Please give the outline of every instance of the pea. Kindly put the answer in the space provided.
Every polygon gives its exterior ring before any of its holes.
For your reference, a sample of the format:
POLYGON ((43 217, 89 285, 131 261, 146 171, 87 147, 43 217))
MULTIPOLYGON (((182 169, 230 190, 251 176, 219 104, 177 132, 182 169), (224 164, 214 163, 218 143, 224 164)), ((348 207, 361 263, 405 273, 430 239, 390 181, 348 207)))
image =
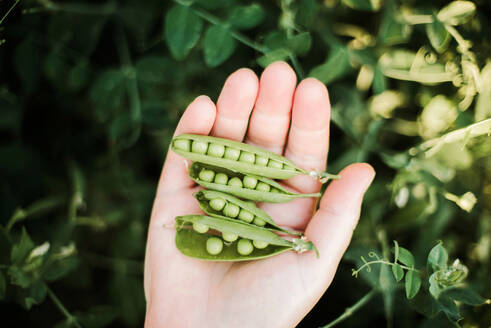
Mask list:
POLYGON ((176 148, 183 151, 188 152, 191 150, 191 141, 187 139, 176 139, 173 144, 175 148, 176 148))
POLYGON ((217 144, 210 144, 209 148, 208 146, 208 150, 207 154, 214 157, 222 158, 224 155, 225 150, 225 146, 217 144))
POLYGON ((234 233, 224 232, 222 234, 223 241, 224 240, 228 242, 233 242, 238 239, 238 235, 234 233))
POLYGON ((268 160, 269 160, 268 157, 257 155, 255 160, 255 164, 262 166, 267 166, 268 160))
POLYGON ((243 184, 241 179, 237 177, 233 177, 228 181, 228 185, 233 187, 242 188, 243 184))
POLYGON ((223 242, 220 238, 216 237, 211 237, 207 239, 206 245, 206 249, 208 253, 212 255, 216 255, 220 254, 223 248, 223 242))
POLYGON ((192 152, 195 153, 202 154, 206 154, 208 146, 208 144, 207 142, 199 141, 194 141, 192 144, 192 152))
POLYGON ((266 221, 258 217, 254 218, 254 219, 253 223, 258 226, 264 226, 266 225, 266 221))
POLYGON ((202 169, 199 174, 199 179, 203 181, 209 182, 213 181, 215 174, 215 172, 211 170, 203 169, 202 169))
POLYGON ((257 186, 256 186, 255 190, 265 192, 269 192, 271 188, 270 185, 267 184, 263 182, 258 182, 257 186))
POLYGON ((253 240, 253 245, 255 248, 262 249, 266 248, 269 244, 266 242, 258 240, 253 240))
POLYGON ((224 173, 217 173, 215 176, 214 183, 222 185, 227 185, 228 181, 228 176, 224 173))
POLYGON ((239 161, 242 162, 250 163, 254 163, 255 161, 255 155, 252 153, 243 151, 243 152, 240 153, 239 161))
POLYGON ((196 232, 201 233, 206 233, 209 229, 210 228, 206 225, 202 223, 198 222, 194 222, 193 224, 193 228, 196 232))
POLYGON ((240 154, 240 150, 228 147, 226 147, 225 150, 224 156, 226 159, 233 160, 235 161, 239 159, 240 154))
POLYGON ((245 188, 251 189, 255 189, 256 185, 257 185, 258 181, 257 179, 251 176, 246 175, 243 180, 243 184, 245 188))
POLYGON ((231 203, 227 203, 223 209, 223 214, 228 217, 232 218, 236 218, 239 215, 240 209, 237 205, 231 203))
POLYGON ((282 163, 278 161, 270 159, 267 165, 267 166, 273 168, 282 169, 283 167, 283 163, 282 163))
POLYGON ((238 217, 239 219, 244 221, 250 223, 254 220, 254 214, 244 209, 241 209, 238 215, 238 217))
POLYGON ((224 208, 226 203, 225 200, 224 200, 220 198, 216 198, 211 200, 210 200, 209 204, 212 209, 216 211, 220 211, 224 208))
POLYGON ((248 239, 240 239, 237 244, 237 249, 238 253, 245 256, 251 254, 254 249, 254 248, 251 241, 248 239))
POLYGON ((272 193, 280 193, 279 189, 275 188, 271 188, 270 191, 272 193))
POLYGON ((284 163, 283 168, 284 170, 291 171, 295 171, 295 168, 289 165, 285 164, 284 163))

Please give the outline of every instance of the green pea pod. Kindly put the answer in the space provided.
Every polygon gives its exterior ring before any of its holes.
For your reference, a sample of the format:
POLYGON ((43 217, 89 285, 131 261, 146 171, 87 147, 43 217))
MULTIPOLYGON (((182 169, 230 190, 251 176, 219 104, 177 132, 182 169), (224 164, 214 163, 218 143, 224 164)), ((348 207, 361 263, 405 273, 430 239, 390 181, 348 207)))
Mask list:
POLYGON ((242 198, 256 201, 272 203, 281 203, 290 201, 297 198, 320 197, 320 193, 301 194, 288 191, 275 181, 267 178, 249 174, 247 175, 256 179, 272 188, 276 189, 279 192, 263 191, 241 187, 227 185, 204 181, 199 178, 199 172, 203 169, 211 170, 217 173, 225 173, 229 179, 236 177, 242 180, 246 175, 242 173, 236 172, 220 167, 216 167, 198 162, 194 162, 189 169, 189 176, 195 181, 206 188, 230 194, 242 198))
POLYGON ((253 203, 241 200, 231 195, 222 192, 210 190, 202 190, 194 194, 194 196, 198 201, 200 206, 205 213, 211 216, 222 218, 229 218, 221 211, 214 210, 210 205, 209 201, 216 198, 220 198, 230 203, 237 205, 239 208, 244 209, 251 213, 256 217, 260 218, 266 222, 266 228, 291 235, 300 236, 303 234, 301 233, 282 228, 276 224, 273 220, 267 213, 260 209, 253 203))
POLYGON ((242 261, 266 258, 291 250, 301 253, 307 251, 314 250, 317 255, 317 251, 313 243, 300 238, 290 240, 284 239, 267 229, 249 224, 226 218, 219 218, 199 215, 176 216, 176 224, 177 230, 175 240, 176 246, 180 252, 187 256, 206 260, 223 261, 242 261), (201 234, 191 229, 191 226, 197 223, 203 224, 216 231, 222 233, 234 233, 243 238, 258 241, 262 241, 270 244, 262 249, 255 248, 252 253, 245 255, 239 254, 237 250, 237 241, 227 244, 219 254, 215 255, 209 254, 206 249, 206 242, 212 234, 201 234))
POLYGON ((171 149, 178 154, 188 159, 198 162, 226 168, 238 172, 257 175, 275 179, 287 179, 302 174, 308 175, 318 179, 323 183, 330 179, 338 179, 340 175, 333 175, 326 172, 313 171, 307 171, 299 167, 292 161, 282 156, 258 147, 235 141, 222 138, 208 136, 188 134, 183 134, 173 138, 171 145, 171 149), (204 146, 199 149, 193 149, 192 144, 197 141, 204 146), (232 150, 236 156, 227 156, 228 150, 232 150), (241 158, 241 154, 247 154, 248 160, 241 158))

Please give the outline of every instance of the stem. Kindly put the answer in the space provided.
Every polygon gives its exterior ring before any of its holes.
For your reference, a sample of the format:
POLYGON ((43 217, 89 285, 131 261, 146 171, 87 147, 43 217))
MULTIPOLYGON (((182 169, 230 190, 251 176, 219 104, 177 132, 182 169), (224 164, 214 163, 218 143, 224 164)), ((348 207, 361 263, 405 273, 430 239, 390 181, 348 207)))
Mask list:
POLYGON ((115 13, 117 8, 116 4, 112 2, 107 3, 102 5, 96 5, 73 3, 64 3, 58 4, 51 1, 42 0, 38 0, 42 6, 29 8, 23 10, 23 14, 33 14, 47 12, 65 12, 77 14, 94 15, 111 15, 115 13))
POLYGON ((320 328, 328 328, 333 327, 351 316, 358 310, 365 305, 377 294, 377 289, 373 289, 365 295, 363 297, 350 307, 346 308, 346 309, 343 314, 342 314, 332 321, 326 325, 320 328))
POLYGON ((373 260, 375 261, 366 262, 359 268, 357 270, 353 270, 353 271, 352 275, 357 276, 359 272, 363 270, 363 268, 364 268, 372 264, 383 264, 393 266, 397 264, 398 265, 402 268, 407 270, 416 272, 420 274, 421 273, 420 270, 418 270, 414 268, 399 264, 386 261, 387 260, 373 260))
POLYGON ((0 25, 2 24, 5 19, 15 7, 20 1, 21 0, 16 0, 13 4, 7 11, 4 15, 0 20, 0 25))
POLYGON ((69 324, 73 324, 74 326, 78 328, 82 328, 81 326, 76 319, 66 308, 60 300, 54 293, 48 285, 47 287, 47 291, 48 295, 53 302, 67 319, 69 323, 69 324))
POLYGON ((434 19, 432 15, 405 15, 407 16, 403 16, 404 21, 407 23, 412 25, 425 24, 433 23, 434 19))
POLYGON ((289 57, 290 60, 300 80, 303 80, 305 76, 303 69, 298 61, 296 56, 294 54, 290 54, 289 57))

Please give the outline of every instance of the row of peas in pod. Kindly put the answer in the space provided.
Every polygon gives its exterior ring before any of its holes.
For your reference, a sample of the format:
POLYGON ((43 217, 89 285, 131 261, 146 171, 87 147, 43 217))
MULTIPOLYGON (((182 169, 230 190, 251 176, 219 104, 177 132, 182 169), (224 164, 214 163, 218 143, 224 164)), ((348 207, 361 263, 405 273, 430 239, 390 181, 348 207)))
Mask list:
POLYGON ((185 255, 200 259, 220 261, 239 261, 265 258, 290 250, 301 252, 312 250, 316 251, 315 246, 300 233, 282 228, 276 224, 270 216, 256 206, 255 201, 278 203, 286 202, 296 198, 319 197, 319 193, 305 194, 295 193, 287 190, 273 179, 286 179, 301 174, 305 174, 324 180, 338 177, 324 172, 305 171, 284 157, 251 145, 216 137, 185 134, 172 138, 171 149, 178 154, 194 162, 189 168, 189 177, 207 189, 199 191, 194 195, 205 215, 188 215, 176 217, 176 246, 185 255))

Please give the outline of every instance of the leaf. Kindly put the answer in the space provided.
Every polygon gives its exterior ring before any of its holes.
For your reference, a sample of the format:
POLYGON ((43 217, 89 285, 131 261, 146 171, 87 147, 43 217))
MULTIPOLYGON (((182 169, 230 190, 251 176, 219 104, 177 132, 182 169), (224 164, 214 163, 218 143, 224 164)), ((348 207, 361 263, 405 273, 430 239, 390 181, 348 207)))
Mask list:
POLYGON ((13 245, 11 253, 11 259, 12 263, 17 264, 21 263, 27 256, 35 246, 35 245, 29 236, 25 228, 23 227, 20 241, 17 243, 13 245))
POLYGON ((379 65, 376 65, 374 70, 374 74, 372 87, 373 91, 375 94, 379 94, 387 90, 387 83, 388 85, 387 79, 383 73, 382 70, 379 65))
POLYGON ((453 300, 448 297, 443 297, 442 295, 438 301, 443 311, 447 317, 450 321, 456 322, 462 319, 458 308, 456 304, 453 300))
MULTIPOLYGON (((209 9, 215 9, 227 7, 229 5, 234 2, 228 0, 195 0, 194 2, 198 3, 198 4, 204 8, 209 9)), ((192 2, 194 1, 190 1, 188 2, 192 2)))
POLYGON ((74 315, 77 319, 81 326, 86 327, 94 328, 107 327, 110 323, 114 321, 120 313, 115 307, 111 306, 95 306, 90 308, 85 312, 75 312, 74 315))
POLYGON ((491 106, 488 105, 491 103, 491 61, 489 59, 484 67, 481 71, 481 87, 480 92, 478 96, 475 108, 475 122, 481 121, 491 117, 491 106))
POLYGON ((43 277, 46 281, 50 282, 58 280, 63 278, 76 269, 80 265, 80 261, 74 257, 70 257, 60 260, 56 260, 48 262, 49 266, 45 267, 43 271, 43 277))
POLYGON ((421 286, 421 280, 419 275, 416 271, 409 270, 406 274, 405 281, 406 298, 411 299, 416 296, 421 286))
POLYGON ((332 48, 332 51, 329 56, 325 63, 315 67, 310 72, 309 76, 319 79, 322 83, 329 84, 334 81, 339 79, 351 71, 351 67, 349 59, 349 53, 348 49, 342 46, 337 46, 332 48))
POLYGON ((139 81, 151 83, 166 83, 170 84, 174 83, 177 78, 178 74, 179 74, 176 67, 176 62, 166 57, 162 56, 155 56, 151 55, 141 58, 135 65, 137 73, 137 77, 139 81))
POLYGON ((392 241, 394 242, 394 246, 393 250, 394 254, 394 262, 395 264, 398 260, 399 254, 399 246, 397 241, 396 240, 392 241))
POLYGON ((220 25, 211 25, 207 30, 205 34, 204 41, 204 55, 205 63, 210 67, 215 67, 219 65, 229 58, 233 53, 236 47, 236 42, 230 35, 228 29, 220 25))
POLYGON ((397 11, 398 9, 395 5, 393 1, 387 1, 384 12, 381 24, 378 33, 378 39, 386 45, 392 45, 396 44, 405 43, 409 38, 411 34, 412 30, 412 26, 401 20, 397 11))
POLYGON ((430 250, 430 251, 427 258, 427 262, 428 270, 431 268, 433 272, 435 271, 444 270, 447 268, 448 256, 448 254, 445 248, 443 247, 441 242, 440 242, 430 250))
POLYGON ((434 272, 429 278, 428 280, 430 285, 429 287, 429 291, 432 296, 436 299, 438 299, 439 298, 442 291, 436 279, 437 272, 434 272))
POLYGON ((453 300, 469 305, 476 306, 486 303, 486 299, 481 296, 472 290, 468 288, 447 288, 441 295, 448 297, 453 300))
POLYGON ((89 63, 85 60, 79 60, 76 65, 69 70, 67 78, 67 85, 70 90, 76 92, 83 88, 88 83, 90 75, 91 75, 89 63))
POLYGON ((235 28, 239 30, 247 30, 255 27, 263 21, 265 17, 265 13, 263 8, 258 4, 254 3, 246 6, 238 6, 234 8, 231 14, 228 19, 229 23, 235 28))
POLYGON ((409 267, 413 267, 415 263, 414 262, 414 258, 411 252, 408 250, 402 247, 399 247, 399 259, 398 257, 399 262, 409 267))
POLYGON ((410 300, 409 299, 409 303, 413 309, 420 313, 429 318, 433 318, 437 316, 442 310, 440 304, 430 295, 423 289, 423 290, 410 300))
POLYGON ((291 53, 287 50, 282 48, 274 50, 268 52, 264 55, 258 58, 257 61, 260 66, 265 67, 274 62, 287 59, 290 54, 291 53))
POLYGON ((395 278, 397 282, 401 281, 404 275, 404 271, 403 270, 399 264, 396 264, 392 266, 392 271, 395 278))
POLYGON ((342 0, 342 3, 349 7, 353 9, 359 10, 370 11, 377 11, 380 9, 381 5, 381 1, 379 0, 342 0))
POLYGON ((303 32, 298 34, 297 34, 287 39, 288 46, 291 51, 296 54, 300 56, 307 54, 311 47, 312 40, 309 32, 303 32))
POLYGON ((426 32, 430 42, 434 49, 439 53, 443 53, 447 49, 449 44, 451 40, 451 37, 449 33, 446 29, 443 23, 435 19, 432 23, 426 24, 426 32))
POLYGON ((111 109, 113 109, 121 107, 126 93, 126 81, 124 73, 120 70, 111 69, 105 71, 101 74, 99 76, 92 85, 90 92, 90 99, 97 105, 96 114, 100 120, 106 120, 111 115, 111 109))
POLYGON ((201 18, 196 15, 190 7, 179 5, 174 5, 167 13, 165 21, 164 35, 172 55, 178 60, 184 59, 198 42, 203 26, 203 22, 201 18))
POLYGON ((35 305, 42 303, 46 297, 47 293, 47 286, 43 281, 39 280, 37 282, 33 284, 29 290, 27 290, 27 297, 25 297, 23 305, 27 310, 31 309, 32 306, 35 305))
POLYGON ((298 6, 297 17, 298 23, 308 28, 312 26, 316 21, 316 15, 318 11, 318 5, 316 0, 301 0, 297 1, 298 6))
POLYGON ((3 272, 0 269, 0 300, 3 300, 5 296, 6 292, 6 278, 3 272))
POLYGON ((470 1, 453 1, 439 11, 437 15, 438 20, 447 24, 454 25, 458 25, 466 23, 467 21, 471 19, 476 9, 476 7, 474 3, 470 1))

